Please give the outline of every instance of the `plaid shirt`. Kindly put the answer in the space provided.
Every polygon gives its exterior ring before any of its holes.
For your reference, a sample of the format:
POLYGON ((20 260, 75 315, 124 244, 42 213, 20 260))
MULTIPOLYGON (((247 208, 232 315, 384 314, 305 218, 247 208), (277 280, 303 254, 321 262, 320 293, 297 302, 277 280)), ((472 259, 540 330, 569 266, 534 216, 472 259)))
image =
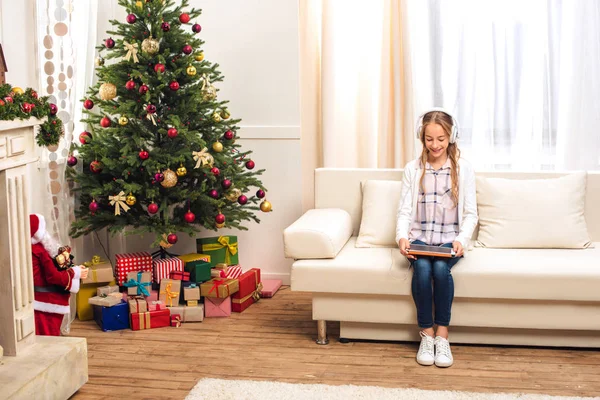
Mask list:
POLYGON ((426 163, 423 185, 425 190, 420 189, 417 205, 417 213, 415 221, 413 221, 409 235, 409 241, 419 240, 431 245, 440 245, 453 242, 459 233, 458 214, 458 208, 453 204, 451 191, 452 185, 450 160, 448 159, 444 165, 437 171, 428 163, 426 163))

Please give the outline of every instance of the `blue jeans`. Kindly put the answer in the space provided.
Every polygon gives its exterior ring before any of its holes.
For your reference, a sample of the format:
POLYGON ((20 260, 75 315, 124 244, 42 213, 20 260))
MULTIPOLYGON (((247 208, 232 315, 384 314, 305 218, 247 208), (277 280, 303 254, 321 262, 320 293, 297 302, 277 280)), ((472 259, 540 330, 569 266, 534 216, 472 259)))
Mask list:
MULTIPOLYGON (((449 326, 451 315, 451 310, 454 294, 454 287, 451 269, 462 257, 447 258, 435 257, 417 256, 417 260, 409 260, 414 270, 412 281, 412 293, 417 311, 417 318, 419 327, 423 329, 433 327, 435 324, 439 326, 449 326), (435 304, 435 318, 432 320, 433 308, 435 304)), ((426 243, 416 240, 412 244, 426 244, 426 243)), ((447 243, 441 247, 452 247, 452 243, 447 243)))

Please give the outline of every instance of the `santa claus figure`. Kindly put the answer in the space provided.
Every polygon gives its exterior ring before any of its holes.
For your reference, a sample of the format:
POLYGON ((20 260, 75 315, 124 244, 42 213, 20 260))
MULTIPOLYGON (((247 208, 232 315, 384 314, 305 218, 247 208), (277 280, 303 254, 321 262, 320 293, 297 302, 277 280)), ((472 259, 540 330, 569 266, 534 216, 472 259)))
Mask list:
POLYGON ((62 268, 56 261, 60 246, 56 240, 46 231, 46 225, 44 217, 38 214, 31 214, 30 221, 32 252, 32 260, 34 284, 34 307, 36 330, 37 335, 60 336, 61 324, 65 314, 70 313, 69 301, 71 293, 78 293, 80 286, 80 280, 87 277, 88 269, 82 266, 73 266, 69 268, 62 268))

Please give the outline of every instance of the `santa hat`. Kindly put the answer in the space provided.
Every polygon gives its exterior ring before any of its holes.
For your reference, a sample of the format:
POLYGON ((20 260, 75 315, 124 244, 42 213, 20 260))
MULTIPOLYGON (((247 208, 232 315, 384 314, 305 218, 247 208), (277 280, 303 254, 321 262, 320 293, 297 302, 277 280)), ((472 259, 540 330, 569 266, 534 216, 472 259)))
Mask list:
POLYGON ((32 244, 36 244, 40 242, 44 237, 46 233, 46 224, 45 219, 42 215, 38 214, 31 214, 29 217, 30 221, 31 241, 32 244))

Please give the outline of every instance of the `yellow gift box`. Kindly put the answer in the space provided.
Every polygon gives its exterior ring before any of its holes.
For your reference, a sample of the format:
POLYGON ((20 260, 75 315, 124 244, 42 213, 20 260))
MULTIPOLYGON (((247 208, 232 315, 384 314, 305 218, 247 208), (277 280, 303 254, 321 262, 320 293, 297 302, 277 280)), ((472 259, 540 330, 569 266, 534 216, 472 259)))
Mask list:
MULTIPOLYGON (((97 290, 99 287, 106 286, 106 283, 94 283, 90 284, 82 284, 76 296, 77 318, 82 321, 92 320, 94 319, 93 310, 93 306, 88 303, 89 299, 97 295, 97 290)), ((116 285, 114 278, 108 285, 116 285)))

